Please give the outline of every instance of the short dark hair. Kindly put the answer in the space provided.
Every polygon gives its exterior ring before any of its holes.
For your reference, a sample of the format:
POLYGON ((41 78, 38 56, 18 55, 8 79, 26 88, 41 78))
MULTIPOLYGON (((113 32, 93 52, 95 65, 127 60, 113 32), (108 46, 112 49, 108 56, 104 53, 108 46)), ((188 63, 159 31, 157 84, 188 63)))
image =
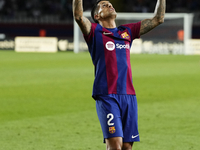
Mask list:
POLYGON ((91 12, 91 16, 95 23, 99 23, 98 20, 96 20, 94 16, 95 14, 95 12, 97 8, 99 2, 104 1, 110 1, 108 0, 97 0, 93 7, 91 12))

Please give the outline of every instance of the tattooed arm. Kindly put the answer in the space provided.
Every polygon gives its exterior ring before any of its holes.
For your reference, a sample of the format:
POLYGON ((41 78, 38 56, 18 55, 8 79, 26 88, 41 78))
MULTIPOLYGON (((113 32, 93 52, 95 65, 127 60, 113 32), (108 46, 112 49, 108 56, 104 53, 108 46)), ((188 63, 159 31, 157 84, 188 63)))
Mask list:
POLYGON ((164 0, 157 0, 157 2, 155 10, 155 16, 151 19, 146 19, 141 21, 140 35, 142 35, 148 32, 160 24, 164 22, 164 18, 166 5, 166 1, 164 0))
POLYGON ((72 5, 73 9, 73 15, 80 28, 84 35, 88 35, 90 33, 91 27, 91 23, 87 18, 83 16, 83 9, 82 0, 73 0, 73 7, 72 5))

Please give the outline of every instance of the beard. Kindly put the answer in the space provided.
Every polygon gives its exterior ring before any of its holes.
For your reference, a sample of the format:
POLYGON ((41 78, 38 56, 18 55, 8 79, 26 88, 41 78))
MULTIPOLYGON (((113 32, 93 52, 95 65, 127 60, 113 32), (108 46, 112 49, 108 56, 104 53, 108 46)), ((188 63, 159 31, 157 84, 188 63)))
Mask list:
POLYGON ((100 16, 101 16, 102 19, 109 19, 110 18, 115 19, 117 17, 117 13, 114 11, 111 12, 109 11, 105 12, 101 12, 100 16))

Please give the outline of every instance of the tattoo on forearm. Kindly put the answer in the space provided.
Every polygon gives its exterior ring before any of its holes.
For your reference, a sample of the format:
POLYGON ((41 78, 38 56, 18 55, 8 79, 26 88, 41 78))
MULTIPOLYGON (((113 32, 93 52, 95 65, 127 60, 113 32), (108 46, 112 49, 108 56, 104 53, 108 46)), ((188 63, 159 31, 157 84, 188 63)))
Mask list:
POLYGON ((142 35, 148 32, 157 26, 161 23, 164 22, 164 18, 165 12, 166 3, 165 0, 158 0, 157 3, 155 10, 155 16, 151 19, 147 19, 142 21, 141 24, 140 35, 142 35))
POLYGON ((165 9, 166 7, 165 0, 160 0, 160 2, 156 11, 157 11, 156 14, 156 15, 159 20, 163 20, 164 19, 165 9))
POLYGON ((76 21, 79 25, 79 26, 84 34, 89 34, 89 33, 91 29, 91 23, 87 18, 83 16, 83 9, 82 0, 73 0, 73 14, 76 21))
POLYGON ((74 0, 73 3, 73 9, 74 15, 77 19, 78 16, 79 20, 82 15, 83 11, 82 4, 82 0, 74 0))

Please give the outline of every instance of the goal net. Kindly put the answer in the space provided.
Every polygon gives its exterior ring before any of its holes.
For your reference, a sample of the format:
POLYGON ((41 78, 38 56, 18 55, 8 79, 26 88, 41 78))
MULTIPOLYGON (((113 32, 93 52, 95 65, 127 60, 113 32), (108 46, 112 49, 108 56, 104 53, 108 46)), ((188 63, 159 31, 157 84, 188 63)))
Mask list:
MULTIPOLYGON (((152 53, 161 54, 186 54, 188 53, 186 47, 187 40, 191 39, 192 30, 193 14, 183 13, 169 13, 165 14, 165 22, 146 34, 141 36, 141 38, 139 39, 134 40, 131 49, 131 53, 147 53, 154 54, 152 53)), ((155 15, 152 13, 118 13, 117 15, 116 22, 117 26, 124 24, 137 22, 146 19, 151 18, 155 15)), ((80 29, 75 21, 74 22, 74 52, 77 53, 83 51, 87 51, 88 49, 80 29)), ((84 16, 88 18, 92 22, 90 14, 90 12, 84 12, 84 16)))

